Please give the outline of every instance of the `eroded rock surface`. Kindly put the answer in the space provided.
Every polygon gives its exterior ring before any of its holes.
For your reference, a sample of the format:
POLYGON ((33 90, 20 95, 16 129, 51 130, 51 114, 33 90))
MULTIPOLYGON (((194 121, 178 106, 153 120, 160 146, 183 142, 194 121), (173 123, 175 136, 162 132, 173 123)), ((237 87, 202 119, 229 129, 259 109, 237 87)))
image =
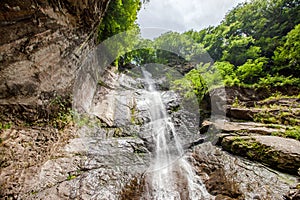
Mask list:
POLYGON ((213 122, 207 120, 202 123, 202 129, 206 130, 211 129, 210 131, 219 130, 220 132, 235 135, 247 135, 252 134, 271 135, 272 133, 279 132, 284 132, 286 128, 287 127, 278 125, 274 127, 270 125, 260 123, 250 122, 237 122, 223 121, 220 123, 217 122, 219 121, 213 122))
MULTIPOLYGON (((249 166, 255 165, 252 161, 259 162, 273 169, 288 173, 293 175, 295 182, 287 187, 281 186, 266 193, 262 192, 257 188, 252 191, 259 191, 257 195, 247 196, 247 191, 242 191, 238 188, 239 183, 224 181, 224 174, 232 172, 227 170, 218 169, 214 174, 210 175, 214 178, 207 182, 208 188, 215 192, 218 187, 213 184, 218 178, 222 184, 222 188, 229 186, 222 195, 219 199, 240 199, 297 199, 299 191, 299 151, 300 147, 299 136, 299 96, 299 89, 295 88, 271 88, 269 91, 264 88, 256 89, 232 87, 226 87, 225 90, 221 89, 215 89, 209 94, 216 99, 227 102, 225 106, 226 112, 226 118, 214 120, 203 120, 202 126, 199 132, 217 136, 216 144, 220 146, 222 149, 240 157, 243 162, 247 162, 249 166), (268 193, 276 193, 279 195, 271 197, 268 193), (271 95, 275 90, 277 95, 271 95), (295 95, 293 96, 283 96, 285 95, 295 95), (283 191, 281 196, 280 191, 283 191)), ((250 173, 258 174, 264 171, 260 169, 252 173, 249 167, 243 167, 250 173)), ((258 182, 253 185, 262 183, 266 185, 261 188, 268 187, 268 182, 260 181, 260 178, 256 177, 258 182)), ((268 178, 274 176, 266 173, 265 177, 268 178)), ((231 177, 235 177, 234 173, 227 178, 232 181, 231 177)), ((209 104, 206 98, 204 108, 209 104)), ((243 182, 251 181, 249 177, 249 180, 243 180, 243 182)), ((243 166, 239 164, 235 167, 243 166)), ((244 177, 240 173, 239 177, 244 177)), ((216 163, 223 162, 218 160, 216 163)), ((251 187, 249 185, 249 193, 251 187)), ((268 189, 263 190, 268 192, 268 189)), ((246 175, 250 177, 253 175, 246 175)))
POLYGON ((73 139, 69 139, 67 144, 58 140, 53 145, 41 142, 39 144, 54 148, 48 152, 41 149, 34 150, 30 149, 30 145, 22 151, 21 149, 12 153, 10 163, 6 162, 7 166, 2 168, 1 173, 1 197, 6 198, 10 197, 18 199, 68 199, 72 198, 89 199, 117 199, 124 185, 135 176, 142 173, 145 169, 149 160, 146 154, 136 151, 144 142, 137 138, 114 138, 106 135, 106 131, 100 128, 94 129, 85 126, 77 130, 73 130, 73 134, 78 134, 73 139), (15 156, 22 156, 26 156, 22 158, 15 156), (26 152, 31 151, 31 153, 26 152))
POLYGON ((58 96, 67 96, 71 94, 73 89, 73 83, 79 68, 86 55, 95 45, 96 31, 98 25, 105 12, 109 0, 101 0, 81 1, 75 0, 59 1, 35 0, 23 1, 11 1, 5 0, 0 2, 0 63, 0 105, 1 115, 4 115, 6 120, 13 117, 8 113, 14 113, 14 118, 21 118, 30 121, 32 117, 41 118, 45 117, 43 114, 47 108, 49 102, 58 96))
MULTIPOLYGON (((0 183, 1 187, 0 194, 0 198, 19 198, 26 193, 33 192, 29 189, 33 186, 28 181, 35 179, 41 169, 42 165, 50 159, 52 159, 56 156, 57 151, 65 145, 70 138, 74 137, 74 127, 67 127, 64 132, 60 132, 55 129, 50 127, 40 128, 39 127, 33 128, 24 128, 18 129, 12 128, 1 132, 1 137, 2 141, 0 145, 1 157, 1 174, 0 183)), ((40 182, 36 182, 37 185, 40 182)))
POLYGON ((238 157, 234 157, 218 148, 208 143, 195 148, 194 152, 192 154, 192 163, 194 164, 195 168, 205 184, 208 191, 212 194, 216 196, 216 199, 244 199, 248 200, 257 199, 285 199, 284 195, 288 193, 292 187, 297 184, 297 178, 274 171, 258 163, 255 163, 238 157))
POLYGON ((253 160, 257 160, 269 165, 273 168, 278 169, 295 174, 297 174, 300 167, 300 142, 296 140, 285 138, 278 137, 274 136, 253 136, 249 137, 245 136, 238 137, 230 136, 222 139, 221 145, 224 149, 233 153, 241 156, 245 156, 253 160))
MULTIPOLYGON (((3 139, 1 150, 6 157, 2 163, 7 164, 1 170, 1 193, 3 198, 36 199, 123 199, 130 198, 139 199, 143 192, 143 175, 147 170, 150 164, 154 147, 153 137, 149 128, 149 114, 147 113, 146 92, 143 88, 143 80, 116 73, 114 68, 108 68, 96 86, 95 93, 91 102, 89 111, 75 120, 78 125, 72 126, 69 131, 57 132, 47 135, 51 130, 38 131, 31 129, 17 131, 13 129, 7 130, 3 139), (36 135, 31 147, 30 134, 36 135), (25 156, 21 156, 21 151, 25 152, 25 156), (25 136, 20 136, 21 132, 25 136), (10 148, 13 144, 15 148, 10 148)), ((217 199, 283 199, 285 194, 292 196, 296 193, 293 189, 297 183, 296 178, 270 169, 261 164, 235 157, 208 143, 204 144, 198 143, 193 144, 201 135, 191 130, 197 130, 196 122, 190 122, 197 117, 185 110, 177 94, 171 91, 161 91, 170 119, 174 121, 179 134, 188 145, 186 149, 189 159, 197 173, 197 177, 202 177, 198 184, 202 181, 211 195, 217 199), (196 146, 194 151, 188 150, 196 146)), ((239 134, 251 130, 257 134, 263 132, 267 134, 273 131, 272 127, 260 127, 260 124, 252 123, 238 123, 226 122, 221 120, 224 127, 220 130, 228 135, 234 129, 233 133, 239 134)), ((212 127, 218 125, 208 124, 212 127)))

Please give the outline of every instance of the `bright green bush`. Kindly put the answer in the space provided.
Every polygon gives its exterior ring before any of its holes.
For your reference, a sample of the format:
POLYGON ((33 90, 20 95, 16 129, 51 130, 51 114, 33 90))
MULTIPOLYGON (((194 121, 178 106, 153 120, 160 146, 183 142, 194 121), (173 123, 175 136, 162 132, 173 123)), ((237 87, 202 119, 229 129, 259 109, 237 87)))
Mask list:
POLYGON ((99 27, 99 29, 98 38, 99 42, 103 41, 108 38, 119 33, 123 32, 128 30, 137 28, 137 24, 135 22, 137 18, 137 14, 141 6, 141 4, 140 0, 114 0, 109 3, 109 5, 107 11, 99 27))

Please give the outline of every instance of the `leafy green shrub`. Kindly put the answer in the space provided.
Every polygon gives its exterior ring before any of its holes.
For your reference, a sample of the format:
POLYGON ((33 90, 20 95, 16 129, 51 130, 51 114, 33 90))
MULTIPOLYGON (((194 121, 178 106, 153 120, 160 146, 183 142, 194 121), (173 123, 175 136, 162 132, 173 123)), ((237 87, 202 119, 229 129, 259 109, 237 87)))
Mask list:
POLYGON ((268 74, 268 75, 259 79, 257 86, 264 86, 262 87, 271 86, 277 87, 280 86, 298 86, 299 88, 300 84, 300 78, 296 78, 291 75, 292 76, 285 77, 287 76, 278 75, 272 76, 268 74))
POLYGON ((238 76, 243 82, 244 83, 249 84, 257 81, 257 80, 262 74, 264 66, 267 63, 267 59, 263 57, 253 60, 251 59, 248 59, 246 63, 238 67, 237 72, 238 76))
POLYGON ((173 89, 174 89, 181 92, 184 96, 188 98, 192 98, 195 94, 199 102, 201 101, 204 95, 207 90, 207 86, 200 72, 196 69, 192 69, 191 71, 186 74, 183 78, 176 80, 173 82, 174 84, 172 88, 173 89))
POLYGON ((227 61, 222 61, 224 62, 216 62, 215 61, 214 66, 218 71, 218 72, 222 77, 222 78, 224 85, 230 86, 239 85, 241 82, 237 76, 236 73, 234 65, 227 61))
POLYGON ((188 72, 183 78, 174 81, 173 83, 174 85, 172 89, 178 90, 183 93, 185 97, 192 98, 195 94, 196 98, 200 103, 205 94, 206 93, 210 90, 223 85, 222 77, 220 73, 218 73, 218 71, 215 66, 214 66, 209 63, 203 64, 205 63, 201 63, 197 65, 197 67, 188 72))

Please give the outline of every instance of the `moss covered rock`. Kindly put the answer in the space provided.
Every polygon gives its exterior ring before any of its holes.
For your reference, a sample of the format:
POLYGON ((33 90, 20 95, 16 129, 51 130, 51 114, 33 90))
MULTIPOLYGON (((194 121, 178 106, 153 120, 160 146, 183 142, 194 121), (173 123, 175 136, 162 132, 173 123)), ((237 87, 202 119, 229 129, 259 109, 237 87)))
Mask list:
POLYGON ((285 138, 278 137, 274 136, 230 136, 222 138, 221 145, 223 149, 235 154, 246 157, 250 159, 262 162, 268 165, 272 168, 281 170, 282 171, 294 174, 297 174, 300 167, 300 142, 296 140, 285 138))

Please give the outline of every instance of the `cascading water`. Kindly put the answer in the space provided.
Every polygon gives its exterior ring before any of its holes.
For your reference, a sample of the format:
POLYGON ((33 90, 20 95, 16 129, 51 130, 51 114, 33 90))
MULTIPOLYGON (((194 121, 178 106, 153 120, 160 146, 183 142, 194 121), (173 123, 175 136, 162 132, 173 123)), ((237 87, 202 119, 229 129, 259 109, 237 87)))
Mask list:
POLYGON ((141 199, 171 200, 202 199, 209 199, 210 195, 206 190, 200 178, 196 181, 196 176, 191 166, 184 156, 184 150, 171 119, 168 115, 164 106, 160 92, 155 89, 154 81, 152 77, 151 73, 142 68, 142 70, 147 86, 148 84, 146 99, 149 109, 150 122, 149 124, 152 134, 153 140, 155 144, 153 163, 145 175, 146 185, 145 193, 141 199))

